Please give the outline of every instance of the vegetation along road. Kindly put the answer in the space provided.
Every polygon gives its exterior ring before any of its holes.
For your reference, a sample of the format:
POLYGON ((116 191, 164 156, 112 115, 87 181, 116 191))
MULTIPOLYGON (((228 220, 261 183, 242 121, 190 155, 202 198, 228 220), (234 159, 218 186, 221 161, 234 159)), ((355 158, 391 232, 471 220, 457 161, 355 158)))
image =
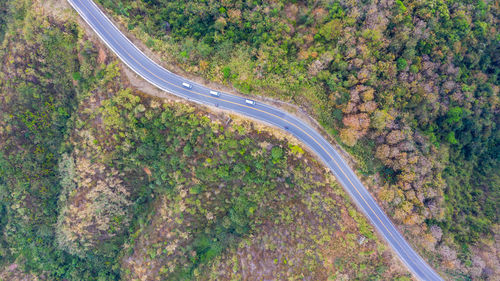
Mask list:
POLYGON ((92 0, 69 0, 70 3, 99 36, 114 52, 121 60, 140 76, 162 90, 198 103, 208 105, 235 112, 263 121, 283 129, 298 138, 321 158, 324 163, 328 166, 359 207, 388 242, 401 259, 417 278, 424 280, 442 280, 440 276, 417 254, 398 231, 351 169, 325 138, 312 128, 288 113, 268 105, 225 93, 216 92, 203 86, 191 82, 163 68, 149 58, 142 52, 116 28, 92 0))

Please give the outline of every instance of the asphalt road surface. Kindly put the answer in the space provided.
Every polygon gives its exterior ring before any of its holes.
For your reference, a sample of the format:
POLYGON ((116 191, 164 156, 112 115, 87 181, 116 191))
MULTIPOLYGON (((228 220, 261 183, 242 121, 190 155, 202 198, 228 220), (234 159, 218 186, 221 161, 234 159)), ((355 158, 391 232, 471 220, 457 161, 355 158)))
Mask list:
POLYGON ((299 139, 320 157, 325 164, 329 167, 340 183, 379 232, 383 236, 410 271, 420 280, 443 280, 412 248, 405 240, 354 173, 328 141, 312 128, 294 116, 284 111, 260 102, 249 103, 245 98, 225 93, 213 94, 209 88, 189 81, 163 68, 149 58, 121 33, 92 0, 68 0, 72 6, 106 44, 123 62, 140 76, 162 90, 191 101, 234 112, 260 120, 287 131, 299 139), (182 85, 188 83, 188 87, 182 85))

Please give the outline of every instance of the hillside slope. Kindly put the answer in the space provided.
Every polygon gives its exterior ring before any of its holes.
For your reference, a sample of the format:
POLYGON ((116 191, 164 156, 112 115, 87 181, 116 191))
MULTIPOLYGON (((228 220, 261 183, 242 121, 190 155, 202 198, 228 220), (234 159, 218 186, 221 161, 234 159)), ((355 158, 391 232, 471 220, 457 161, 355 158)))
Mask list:
POLYGON ((63 19, 62 12, 45 12, 42 2, 9 1, 0 67, 0 279, 11 280, 152 280, 261 278, 322 280, 383 279, 409 280, 410 275, 375 234, 372 228, 350 202, 348 197, 319 163, 293 139, 257 124, 194 107, 190 104, 149 97, 132 86, 117 63, 101 45, 93 43, 73 18, 63 19))

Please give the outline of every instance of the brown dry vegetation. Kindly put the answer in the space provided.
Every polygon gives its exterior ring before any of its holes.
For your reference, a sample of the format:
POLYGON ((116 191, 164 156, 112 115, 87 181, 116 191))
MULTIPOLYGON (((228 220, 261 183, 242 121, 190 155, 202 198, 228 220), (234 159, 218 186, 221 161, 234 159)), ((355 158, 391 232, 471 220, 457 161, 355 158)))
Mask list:
POLYGON ((14 263, 10 264, 4 266, 6 267, 0 269, 0 280, 4 281, 2 280, 8 281, 6 280, 15 281, 35 281, 44 280, 46 279, 44 275, 42 274, 38 276, 32 273, 27 273, 22 270, 19 266, 18 264, 14 263))
POLYGON ((88 250, 97 248, 101 246, 102 241, 108 240, 127 229, 130 218, 128 210, 131 203, 128 199, 130 195, 120 178, 123 174, 119 175, 115 169, 107 167, 100 163, 91 163, 87 156, 78 157, 74 160, 69 156, 65 161, 76 161, 75 165, 73 189, 67 191, 70 195, 67 200, 66 204, 60 212, 58 224, 58 236, 59 246, 70 253, 83 257, 88 250))

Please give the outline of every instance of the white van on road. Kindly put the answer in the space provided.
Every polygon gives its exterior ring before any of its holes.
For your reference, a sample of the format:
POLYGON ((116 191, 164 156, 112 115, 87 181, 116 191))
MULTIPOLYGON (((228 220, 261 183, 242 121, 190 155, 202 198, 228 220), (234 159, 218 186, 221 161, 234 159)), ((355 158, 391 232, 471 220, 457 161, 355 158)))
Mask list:
POLYGON ((255 105, 255 101, 247 99, 246 98, 245 103, 252 105, 255 105))

